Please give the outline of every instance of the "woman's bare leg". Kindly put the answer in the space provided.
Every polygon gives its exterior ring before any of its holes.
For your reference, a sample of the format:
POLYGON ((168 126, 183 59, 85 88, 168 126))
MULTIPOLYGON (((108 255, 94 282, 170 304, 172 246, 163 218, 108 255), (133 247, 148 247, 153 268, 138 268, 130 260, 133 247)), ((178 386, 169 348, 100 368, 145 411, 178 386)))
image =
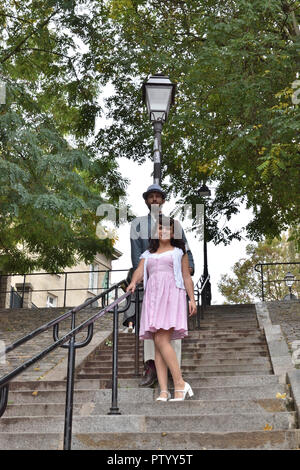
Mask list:
MULTIPOLYGON (((184 382, 179 365, 176 354, 171 344, 171 338, 173 329, 167 330, 159 329, 154 335, 154 342, 156 347, 159 351, 166 365, 170 370, 173 379, 174 385, 175 390, 184 390, 184 382)), ((183 393, 179 392, 180 393, 175 393, 175 398, 182 398, 183 393)))
MULTIPOLYGON (((155 344, 155 363, 157 375, 158 380, 160 388, 160 391, 167 391, 168 389, 168 369, 166 364, 159 350, 155 344)), ((161 392, 160 396, 163 398, 167 398, 167 393, 163 393, 161 392)))

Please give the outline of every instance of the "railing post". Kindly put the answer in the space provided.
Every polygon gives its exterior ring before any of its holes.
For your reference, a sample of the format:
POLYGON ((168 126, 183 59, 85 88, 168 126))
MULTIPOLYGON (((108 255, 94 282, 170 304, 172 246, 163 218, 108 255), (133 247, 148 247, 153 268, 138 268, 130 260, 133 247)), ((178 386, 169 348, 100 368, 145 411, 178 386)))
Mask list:
POLYGON ((22 296, 21 304, 21 308, 23 308, 24 304, 25 289, 25 285, 26 275, 24 275, 23 281, 22 296))
POLYGON ((6 384, 0 388, 0 417, 3 415, 6 409, 8 400, 9 384, 6 384))
POLYGON ((263 265, 261 265, 261 280, 262 286, 261 284, 262 292, 262 301, 264 301, 264 293, 263 278, 263 265))
POLYGON ((65 273, 65 278, 64 293, 64 303, 63 307, 66 307, 66 298, 67 282, 67 273, 65 273))
MULTIPOLYGON (((112 405, 107 415, 119 415, 121 414, 118 407, 118 401, 117 403, 118 397, 118 304, 114 306, 113 327, 113 349, 112 386, 112 405)), ((116 300, 118 295, 117 290, 117 286, 115 289, 115 298, 116 300)))
POLYGON ((140 287, 136 286, 135 295, 135 377, 139 377, 140 376, 139 371, 139 339, 140 319, 140 307, 139 292, 139 288, 140 287))
MULTIPOLYGON (((71 450, 72 430, 73 405, 74 383, 74 378, 75 356, 76 352, 75 347, 75 337, 73 334, 69 341, 68 352, 68 360, 67 383, 65 415, 64 440, 64 450, 71 450)), ((72 318, 71 329, 75 329, 75 313, 72 313, 72 318)))
POLYGON ((199 294, 199 288, 197 291, 197 329, 200 330, 200 311, 199 294))

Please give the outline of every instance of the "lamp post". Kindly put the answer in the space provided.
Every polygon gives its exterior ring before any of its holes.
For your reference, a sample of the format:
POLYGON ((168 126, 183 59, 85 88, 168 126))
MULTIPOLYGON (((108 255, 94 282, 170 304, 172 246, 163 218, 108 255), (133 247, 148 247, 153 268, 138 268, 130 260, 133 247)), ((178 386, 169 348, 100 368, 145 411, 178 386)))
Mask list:
MULTIPOLYGON (((203 278, 203 282, 204 282, 208 275, 207 249, 206 232, 206 223, 205 208, 205 204, 204 206, 204 215, 203 222, 204 220, 203 229, 203 245, 204 261, 203 278)), ((206 284, 202 293, 202 305, 210 305, 211 303, 211 284, 209 280, 208 280, 206 284)), ((199 196, 203 197, 207 197, 211 195, 211 192, 204 182, 198 192, 199 196)))
POLYGON ((142 91, 143 93, 143 100, 147 107, 149 118, 153 125, 154 131, 154 154, 153 158, 154 162, 154 184, 161 184, 161 134, 163 125, 166 121, 169 113, 170 108, 174 102, 175 92, 176 85, 172 83, 168 77, 161 74, 156 74, 149 77, 148 81, 143 83, 142 91))
POLYGON ((291 288, 293 284, 295 277, 291 272, 288 272, 285 277, 284 279, 288 288, 289 288, 290 300, 292 300, 292 297, 291 288))

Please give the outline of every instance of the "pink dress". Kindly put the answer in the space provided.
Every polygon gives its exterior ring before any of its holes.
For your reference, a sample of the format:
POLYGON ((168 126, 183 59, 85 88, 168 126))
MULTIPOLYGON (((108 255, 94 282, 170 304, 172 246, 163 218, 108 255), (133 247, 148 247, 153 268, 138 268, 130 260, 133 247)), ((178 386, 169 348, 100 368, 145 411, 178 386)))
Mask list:
POLYGON ((188 335, 187 322, 187 297, 186 290, 176 286, 173 267, 173 257, 170 251, 163 253, 150 255, 147 262, 147 274, 148 276, 146 288, 144 294, 141 314, 140 329, 139 335, 140 339, 153 339, 153 333, 160 329, 168 330, 174 328, 172 335, 171 340, 181 339, 188 335))

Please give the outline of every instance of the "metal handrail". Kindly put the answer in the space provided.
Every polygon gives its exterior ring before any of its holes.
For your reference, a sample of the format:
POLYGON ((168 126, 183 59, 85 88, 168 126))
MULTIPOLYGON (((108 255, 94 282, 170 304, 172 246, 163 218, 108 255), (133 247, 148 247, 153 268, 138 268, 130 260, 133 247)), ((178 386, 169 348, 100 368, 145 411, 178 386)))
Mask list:
POLYGON ((194 288, 194 294, 196 294, 197 298, 197 329, 200 329, 200 316, 202 320, 204 317, 204 309, 206 305, 205 298, 206 297, 203 298, 202 294, 204 289, 210 278, 210 277, 209 273, 205 279, 204 280, 203 275, 199 278, 199 279, 194 288), (200 296, 201 298, 201 306, 200 303, 200 296))
MULTIPOLYGON (((262 301, 264 301, 264 281, 265 283, 276 282, 281 282, 286 280, 282 279, 284 280, 264 280, 263 277, 263 266, 272 265, 296 265, 300 264, 300 262, 271 262, 267 263, 259 263, 255 264, 254 269, 257 272, 261 275, 261 287, 262 297, 262 301), (256 269, 257 266, 260 266, 260 270, 256 269)), ((298 282, 300 280, 295 279, 294 282, 298 282)))
MULTIPOLYGON (((127 280, 122 280, 115 284, 95 298, 89 300, 78 306, 73 308, 59 317, 43 325, 19 340, 6 347, 3 354, 9 352, 50 328, 53 327, 54 343, 0 379, 0 418, 6 410, 10 381, 36 362, 40 360, 59 346, 68 348, 68 360, 67 381, 64 432, 64 450, 68 450, 71 448, 72 430, 73 402, 74 386, 75 353, 76 349, 86 346, 91 340, 93 336, 93 326, 95 321, 107 312, 113 312, 113 358, 112 389, 112 404, 109 414, 120 414, 117 404, 117 382, 118 378, 117 373, 118 345, 118 314, 124 312, 129 308, 131 297, 130 290, 118 298, 118 288, 127 284, 127 280), (115 289, 115 300, 79 325, 75 328, 75 317, 76 313, 92 303, 99 298, 102 298, 102 304, 106 294, 115 289), (59 339, 58 334, 59 323, 72 315, 71 331, 59 339), (78 343, 75 342, 75 335, 86 327, 88 327, 88 331, 86 339, 82 342, 78 343), (118 304, 125 299, 127 299, 125 308, 118 309, 118 304), (64 345, 69 339, 69 345, 64 345)), ((137 313, 139 313, 139 303, 137 303, 137 313)))
MULTIPOLYGON (((0 277, 23 277, 22 296, 17 291, 15 292, 21 299, 21 306, 23 307, 25 291, 26 278, 29 276, 59 275, 64 275, 64 288, 51 288, 51 292, 64 292, 64 303, 63 307, 67 306, 66 305, 66 291, 80 291, 91 290, 87 287, 79 288, 67 288, 67 283, 68 275, 75 274, 88 274, 92 271, 88 270, 82 270, 78 271, 48 272, 18 273, 4 274, 0 274, 0 277)), ((100 273, 121 272, 125 271, 128 272, 128 268, 126 269, 120 269, 116 270, 112 269, 100 270, 94 270, 93 273, 100 273)), ((35 293, 40 292, 49 292, 49 288, 47 289, 33 289, 30 291, 35 293)), ((0 294, 11 294, 11 290, 0 290, 0 294)), ((104 287, 97 287, 97 290, 107 289, 104 287)), ((31 302, 32 306, 35 305, 31 302)), ((94 301, 98 299, 94 299, 94 301)))

